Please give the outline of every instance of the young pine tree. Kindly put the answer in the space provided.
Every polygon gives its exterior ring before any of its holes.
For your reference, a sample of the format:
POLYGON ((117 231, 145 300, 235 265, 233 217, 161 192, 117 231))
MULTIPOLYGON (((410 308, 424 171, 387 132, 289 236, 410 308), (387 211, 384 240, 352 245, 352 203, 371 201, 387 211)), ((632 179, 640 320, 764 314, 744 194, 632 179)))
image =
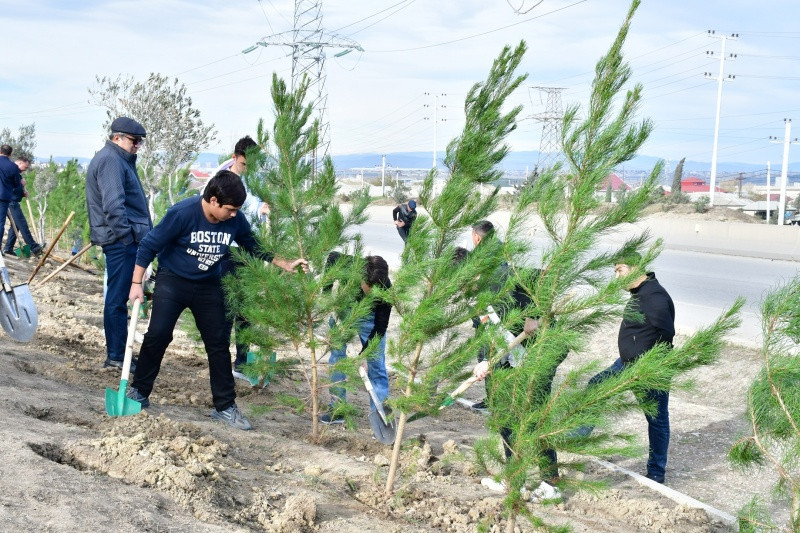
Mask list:
MULTIPOLYGON (((796 277, 766 294, 761 306, 763 345, 761 353, 765 364, 750 388, 747 399, 747 417, 750 423, 751 434, 737 441, 729 451, 729 459, 734 465, 751 468, 768 465, 778 473, 778 494, 791 501, 789 530, 800 531, 800 421, 800 362, 797 357, 797 346, 800 341, 800 277, 796 277)), ((766 510, 755 497, 739 514, 739 527, 741 532, 753 532, 781 529, 773 524, 766 510)))
MULTIPOLYGON (((345 214, 334 200, 336 189, 334 168, 330 158, 325 157, 320 168, 315 168, 313 156, 319 144, 318 123, 311 120, 312 108, 304 103, 309 83, 306 78, 293 92, 274 74, 271 91, 275 112, 272 139, 273 153, 253 151, 248 153, 248 170, 245 179, 251 193, 270 206, 269 227, 258 226, 258 236, 265 250, 282 257, 302 257, 309 262, 309 273, 288 274, 251 257, 240 257, 244 263, 227 285, 231 306, 251 323, 242 340, 258 345, 261 354, 270 353, 277 347, 289 344, 295 349, 309 386, 313 438, 318 439, 319 392, 323 387, 319 373, 320 361, 331 345, 340 346, 354 335, 356 322, 365 315, 371 302, 366 299, 356 305, 355 300, 362 276, 360 242, 347 234, 349 228, 366 220, 364 213, 369 200, 366 190, 354 195, 351 210, 345 214), (328 254, 336 248, 357 258, 351 268, 337 267, 323 270, 328 254), (349 310, 348 317, 329 330, 324 326, 330 316, 349 310), (328 289, 335 279, 339 282, 335 296, 328 289)), ((267 135, 259 128, 259 142, 266 149, 267 135)))
MULTIPOLYGON (((603 327, 615 331, 626 298, 624 288, 641 275, 658 253, 659 243, 648 246, 648 234, 637 235, 616 248, 599 239, 613 233, 621 224, 635 222, 650 199, 662 167, 659 163, 642 185, 605 210, 597 209, 603 201, 594 194, 611 170, 632 158, 653 129, 649 120, 634 121, 643 88, 638 84, 620 96, 632 73, 622 57, 622 47, 639 1, 635 0, 609 52, 597 62, 589 105, 580 121, 577 105, 567 109, 563 123, 563 146, 567 164, 560 172, 544 171, 533 187, 523 191, 508 227, 511 241, 536 214, 550 242, 537 252, 539 272, 521 269, 515 281, 533 301, 527 309, 505 315, 509 330, 526 317, 538 317, 540 324, 536 336, 526 343, 526 355, 516 368, 494 369, 489 397, 489 429, 506 436, 510 454, 503 453, 496 438, 479 443, 476 450, 483 467, 499 467, 498 477, 506 483, 506 531, 513 531, 518 514, 526 515, 535 525, 543 525, 522 498, 522 489, 533 473, 546 480, 552 475, 551 452, 565 451, 582 456, 603 456, 639 453, 630 436, 608 430, 610 417, 643 407, 634 398, 648 390, 669 390, 673 379, 688 370, 714 361, 722 348, 722 335, 736 325, 735 314, 742 303, 674 350, 660 345, 640 357, 618 376, 588 389, 582 384, 598 364, 568 372, 555 386, 550 384, 568 353, 585 351, 590 334, 603 327), (613 265, 632 251, 644 252, 644 258, 632 275, 614 281, 613 265), (579 431, 588 426, 597 428, 590 437, 579 431)), ((561 488, 577 481, 570 476, 581 464, 559 465, 561 488)), ((521 266, 525 260, 517 257, 511 264, 521 266)), ((494 363, 500 354, 496 352, 489 359, 494 363)), ((654 405, 643 405, 652 412, 654 405)))
POLYGON ((514 50, 506 46, 493 64, 486 81, 474 85, 467 95, 465 105, 466 123, 461 134, 449 143, 444 161, 451 174, 439 195, 434 194, 435 171, 431 171, 424 183, 419 201, 429 214, 418 216, 404 249, 402 267, 396 275, 388 297, 402 319, 396 342, 390 344, 390 354, 396 363, 403 394, 394 401, 398 413, 397 432, 384 493, 391 494, 398 470, 399 456, 408 415, 416 411, 435 412, 442 401, 445 393, 436 393, 441 382, 460 375, 467 361, 473 361, 482 340, 480 336, 456 341, 449 331, 487 307, 491 300, 487 282, 503 261, 505 246, 498 241, 483 243, 462 263, 454 264, 454 253, 457 240, 475 223, 485 218, 495 209, 497 189, 483 198, 480 193, 480 185, 495 182, 502 175, 497 166, 509 151, 503 140, 516 126, 516 118, 522 108, 518 106, 505 113, 502 108, 507 98, 526 78, 515 73, 527 46, 522 42, 514 50), (443 336, 451 342, 439 343, 443 336))

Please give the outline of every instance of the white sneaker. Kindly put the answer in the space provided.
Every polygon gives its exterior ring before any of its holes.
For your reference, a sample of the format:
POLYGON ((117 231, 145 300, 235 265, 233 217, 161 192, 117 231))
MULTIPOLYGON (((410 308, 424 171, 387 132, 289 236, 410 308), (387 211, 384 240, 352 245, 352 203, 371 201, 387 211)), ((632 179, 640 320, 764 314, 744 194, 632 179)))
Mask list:
POLYGON ((490 490, 494 492, 506 492, 506 484, 504 480, 501 480, 499 483, 490 477, 486 477, 481 479, 481 485, 485 486, 490 490))
POLYGON ((559 489, 543 481, 542 481, 538 488, 531 493, 530 500, 533 503, 541 503, 558 500, 562 500, 562 494, 559 489))

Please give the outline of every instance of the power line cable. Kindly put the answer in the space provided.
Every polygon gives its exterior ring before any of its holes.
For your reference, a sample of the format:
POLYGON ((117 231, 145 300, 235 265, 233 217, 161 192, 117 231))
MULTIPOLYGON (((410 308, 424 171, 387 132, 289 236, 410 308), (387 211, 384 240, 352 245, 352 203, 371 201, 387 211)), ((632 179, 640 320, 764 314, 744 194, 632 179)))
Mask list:
POLYGON ((570 8, 586 2, 587 0, 580 0, 573 3, 533 17, 508 25, 483 32, 448 41, 422 46, 403 49, 385 50, 370 50, 374 53, 388 53, 405 52, 421 50, 455 43, 487 35, 526 23, 570 8))
POLYGON ((336 29, 332 30, 332 33, 337 33, 344 29, 364 21, 381 14, 399 5, 407 2, 412 3, 416 0, 402 0, 386 8, 365 17, 349 24, 340 27, 336 29))

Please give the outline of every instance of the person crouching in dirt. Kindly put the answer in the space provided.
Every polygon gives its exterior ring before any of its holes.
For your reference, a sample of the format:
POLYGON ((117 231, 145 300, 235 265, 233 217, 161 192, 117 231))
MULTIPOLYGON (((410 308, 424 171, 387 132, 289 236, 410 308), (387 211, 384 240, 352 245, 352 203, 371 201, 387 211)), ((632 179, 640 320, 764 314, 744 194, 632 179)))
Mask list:
POLYGON ((292 273, 299 266, 306 270, 306 261, 302 259, 286 260, 259 251, 249 223, 245 217, 236 215, 247 197, 241 178, 229 170, 221 170, 209 181, 202 196, 196 196, 180 201, 169 209, 161 221, 140 243, 129 296, 130 300, 143 300, 142 279, 149 264, 158 256, 159 263, 149 326, 141 347, 134 378, 128 391, 128 397, 141 403, 146 408, 166 350, 171 341, 177 320, 186 308, 190 309, 205 346, 209 365, 210 383, 214 406, 210 416, 238 429, 249 430, 252 426, 239 410, 235 402, 236 397, 229 345, 231 330, 225 314, 225 298, 221 281, 220 259, 229 252, 229 247, 234 240, 247 252, 292 273))
MULTIPOLYGON (((359 323, 358 330, 363 352, 371 341, 377 337, 378 347, 374 354, 367 359, 367 374, 379 401, 383 404, 389 396, 389 383, 385 360, 386 333, 391 313, 391 304, 381 299, 374 298, 371 312, 359 323)), ((361 284, 361 293, 358 300, 368 297, 373 287, 377 286, 386 289, 392 287, 388 272, 388 263, 380 256, 367 256, 366 261, 364 278, 361 284)), ((335 413, 335 401, 347 401, 345 388, 332 386, 330 390, 333 397, 330 411, 319 416, 320 423, 329 424, 341 424, 345 418, 335 413)), ((346 345, 332 349, 329 359, 329 367, 347 356, 346 345)), ((330 374, 331 383, 340 383, 345 381, 347 375, 335 371, 330 374)), ((327 260, 329 264, 347 258, 333 251, 327 260)), ((371 409, 376 407, 370 399, 371 409)))
MULTIPOLYGON (((554 486, 558 481, 559 475, 556 450, 543 450, 539 462, 542 482, 531 494, 531 501, 536 502, 561 498, 560 491, 554 486)), ((484 412, 491 403, 490 365, 488 360, 489 350, 486 346, 479 352, 479 362, 473 369, 473 376, 479 381, 485 381, 487 397, 476 406, 472 408, 484 412)), ((501 319, 509 309, 525 309, 533 302, 521 285, 516 284, 510 294, 510 304, 498 303, 493 306, 501 319)), ((526 346, 532 341, 540 325, 540 320, 535 317, 526 317, 523 326, 512 326, 509 331, 516 337, 524 331, 528 337, 521 345, 526 346)), ((490 221, 481 221, 473 227, 473 241, 476 246, 487 238, 493 237, 494 229, 490 221)), ((551 373, 542 382, 539 390, 531 392, 543 402, 550 394, 557 367, 554 367, 551 373)), ((511 428, 501 428, 500 433, 506 459, 511 458, 512 452, 509 444, 512 437, 511 428)), ((493 281, 492 287, 496 292, 504 285, 508 274, 508 266, 505 262, 496 274, 499 278, 493 281)), ((511 354, 506 354, 502 359, 493 365, 491 372, 505 372, 512 368, 511 354)), ((481 479, 481 484, 496 492, 505 492, 505 485, 495 481, 489 477, 481 479)), ((468 253, 466 249, 460 247, 455 250, 454 263, 464 261, 468 253)), ((487 315, 473 319, 473 327, 480 328, 490 320, 487 315)), ((539 270, 535 270, 529 274, 536 277, 539 270)))
POLYGON ((393 219, 398 232, 404 243, 407 241, 410 230, 417 216, 416 205, 415 200, 409 200, 407 203, 398 205, 392 212, 393 219))

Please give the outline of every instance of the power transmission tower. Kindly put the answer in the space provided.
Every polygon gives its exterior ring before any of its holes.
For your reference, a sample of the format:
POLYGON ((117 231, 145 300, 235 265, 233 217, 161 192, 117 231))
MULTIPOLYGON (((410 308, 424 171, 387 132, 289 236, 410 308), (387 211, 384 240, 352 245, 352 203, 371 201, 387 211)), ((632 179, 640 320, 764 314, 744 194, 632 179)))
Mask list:
MULTIPOLYGON (((735 76, 729 75, 724 79, 724 64, 725 60, 734 60, 737 54, 731 54, 726 58, 725 53, 726 41, 729 39, 738 39, 738 33, 734 33, 729 36, 716 34, 715 30, 708 30, 708 36, 721 39, 721 45, 719 74, 716 78, 709 72, 704 73, 705 77, 709 79, 716 79, 718 83, 714 134, 712 154, 710 185, 710 206, 714 207, 714 200, 716 184, 717 162, 719 127, 721 104, 723 81, 733 81, 735 76)), ((714 56, 714 51, 707 51, 706 54, 710 57, 714 56)))
POLYGON ((241 52, 248 53, 260 46, 283 46, 291 48, 292 56, 291 85, 292 89, 298 87, 304 76, 309 75, 309 93, 313 98, 312 104, 319 123, 319 151, 313 155, 315 168, 329 152, 330 139, 327 106, 326 76, 324 66, 326 57, 324 48, 337 48, 342 50, 334 56, 339 57, 353 50, 364 51, 357 42, 345 37, 325 32, 322 25, 321 0, 295 0, 293 30, 264 37, 254 45, 241 52))
POLYGON ((563 110, 561 94, 565 88, 536 86, 531 88, 539 91, 541 105, 543 96, 546 96, 545 111, 531 116, 532 119, 542 123, 542 132, 540 143, 537 166, 539 172, 552 167, 562 160, 561 130, 563 119, 563 110))

